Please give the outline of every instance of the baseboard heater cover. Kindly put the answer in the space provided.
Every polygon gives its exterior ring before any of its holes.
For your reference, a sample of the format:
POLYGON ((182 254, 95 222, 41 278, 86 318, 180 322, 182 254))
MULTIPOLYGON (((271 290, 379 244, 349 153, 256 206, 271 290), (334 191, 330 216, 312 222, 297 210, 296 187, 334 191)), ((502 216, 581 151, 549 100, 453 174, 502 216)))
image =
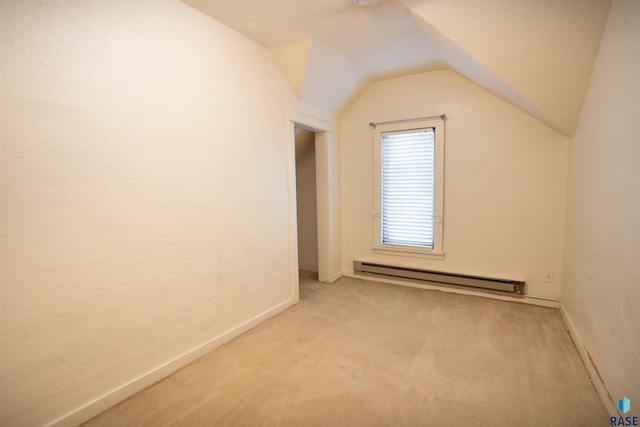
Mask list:
POLYGON ((433 271, 387 265, 357 261, 354 261, 354 273, 358 274, 408 280, 437 285, 471 288, 485 290, 491 292, 510 294, 514 296, 525 296, 525 282, 506 279, 500 279, 433 271))

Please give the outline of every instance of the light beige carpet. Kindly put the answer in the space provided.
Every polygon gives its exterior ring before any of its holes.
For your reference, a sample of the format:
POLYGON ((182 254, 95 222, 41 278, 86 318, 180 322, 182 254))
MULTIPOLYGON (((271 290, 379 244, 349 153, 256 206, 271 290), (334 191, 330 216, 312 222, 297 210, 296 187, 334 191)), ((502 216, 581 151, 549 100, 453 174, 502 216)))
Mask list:
POLYGON ((304 275, 301 281, 301 302, 295 306, 153 386, 128 399, 88 422, 87 426, 437 426, 608 426, 607 414, 594 389, 556 310, 494 300, 344 278, 333 284, 321 284, 304 275))

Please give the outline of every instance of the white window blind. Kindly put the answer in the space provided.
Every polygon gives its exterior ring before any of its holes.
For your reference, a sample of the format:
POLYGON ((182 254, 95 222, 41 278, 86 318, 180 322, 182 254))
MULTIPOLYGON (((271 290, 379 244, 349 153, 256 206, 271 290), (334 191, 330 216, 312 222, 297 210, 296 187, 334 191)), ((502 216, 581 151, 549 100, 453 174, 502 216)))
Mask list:
POLYGON ((433 128, 426 128, 399 132, 383 133, 381 138, 382 188, 382 244, 407 245, 434 248, 435 183, 435 132, 433 128))

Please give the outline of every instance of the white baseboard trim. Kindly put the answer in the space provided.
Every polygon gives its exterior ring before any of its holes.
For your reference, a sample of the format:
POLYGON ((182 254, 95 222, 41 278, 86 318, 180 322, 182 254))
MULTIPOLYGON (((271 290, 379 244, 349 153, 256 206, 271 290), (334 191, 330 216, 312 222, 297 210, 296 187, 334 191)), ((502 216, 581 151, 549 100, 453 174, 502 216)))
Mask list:
POLYGON ((299 264, 298 269, 300 270, 309 271, 317 273, 318 271, 318 267, 317 265, 299 264))
POLYGON ((343 272, 341 271, 336 273, 335 273, 328 283, 333 283, 335 282, 344 276, 343 272))
POLYGON ((604 381, 601 377, 584 343, 580 334, 576 328, 574 322, 563 304, 560 305, 560 312, 565 326, 586 368, 592 383, 605 407, 610 416, 618 416, 620 415, 604 381))
POLYGON ((560 304, 559 300, 551 298, 531 296, 517 297, 513 297, 506 295, 495 294, 486 292, 456 288, 417 283, 417 282, 404 281, 400 279, 393 279, 363 275, 358 275, 351 271, 344 273, 344 276, 359 279, 378 282, 393 284, 423 289, 466 295, 477 296, 492 299, 526 304, 551 308, 559 308, 560 304))
POLYGON ((294 299, 289 299, 239 325, 184 353, 180 356, 118 387, 54 420, 45 425, 59 427, 76 426, 94 417, 127 398, 163 379, 171 374, 195 361, 201 357, 235 338, 266 320, 282 312, 296 303, 294 299))

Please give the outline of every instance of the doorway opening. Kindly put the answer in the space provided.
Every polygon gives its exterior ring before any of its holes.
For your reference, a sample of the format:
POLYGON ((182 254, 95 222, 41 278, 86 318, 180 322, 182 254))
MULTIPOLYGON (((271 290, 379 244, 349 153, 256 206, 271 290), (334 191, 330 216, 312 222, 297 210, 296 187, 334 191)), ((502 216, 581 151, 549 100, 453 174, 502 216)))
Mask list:
POLYGON ((295 152, 297 227, 298 261, 298 266, 301 278, 317 279, 318 271, 318 243, 317 220, 316 164, 315 143, 316 133, 295 123, 294 127, 295 135, 295 152))
MULTIPOLYGON (((317 265, 318 281, 331 283, 342 276, 340 246, 339 180, 336 175, 338 168, 334 143, 329 124, 321 120, 288 110, 287 115, 288 160, 289 214, 289 243, 291 296, 294 301, 299 301, 299 267, 313 268, 317 265), (298 193, 296 165, 296 130, 307 135, 312 142, 314 162, 307 158, 307 163, 313 163, 315 167, 315 209, 316 215, 315 234, 313 230, 313 221, 308 214, 309 206, 308 199, 314 199, 308 193, 304 195, 302 208, 303 221, 300 226, 304 226, 302 245, 306 237, 316 238, 315 248, 317 252, 313 252, 313 243, 304 242, 305 246, 300 254, 298 250, 298 193), (299 257, 303 255, 306 257, 299 264, 299 257), (317 264, 313 262, 315 257, 317 264)), ((312 186, 308 181, 301 185, 301 190, 312 186)), ((305 170, 303 174, 310 175, 311 171, 305 170)))

